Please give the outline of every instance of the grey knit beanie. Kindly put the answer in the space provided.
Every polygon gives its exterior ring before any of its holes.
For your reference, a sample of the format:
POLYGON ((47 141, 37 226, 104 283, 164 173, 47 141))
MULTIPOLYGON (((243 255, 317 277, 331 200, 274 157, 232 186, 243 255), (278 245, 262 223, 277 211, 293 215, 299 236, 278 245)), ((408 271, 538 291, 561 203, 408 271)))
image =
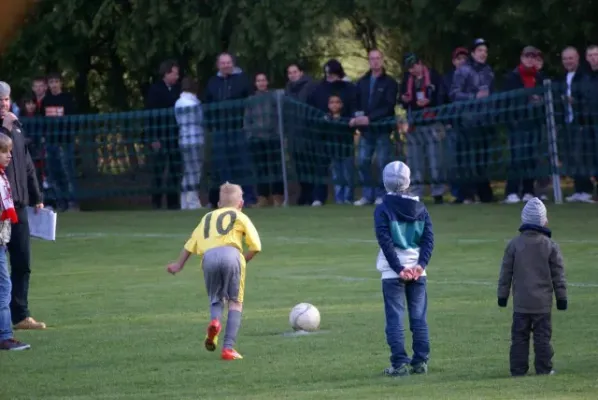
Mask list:
POLYGON ((545 206, 541 200, 536 197, 534 197, 527 202, 524 207, 521 214, 521 219, 523 224, 530 224, 540 226, 544 226, 548 223, 547 216, 547 211, 545 206))
POLYGON ((386 165, 383 171, 383 182, 386 191, 390 193, 401 193, 406 192, 410 185, 410 168, 404 163, 400 161, 395 161, 386 165))

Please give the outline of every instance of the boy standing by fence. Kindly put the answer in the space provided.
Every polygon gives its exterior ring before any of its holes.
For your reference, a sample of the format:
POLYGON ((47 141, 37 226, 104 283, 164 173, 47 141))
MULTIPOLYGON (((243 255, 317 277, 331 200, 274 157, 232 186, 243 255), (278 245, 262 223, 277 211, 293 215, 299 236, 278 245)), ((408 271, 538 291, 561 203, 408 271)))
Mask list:
POLYGON ((511 288, 513 286, 513 320, 511 333, 510 370, 512 376, 523 376, 529 371, 528 359, 529 355, 530 335, 533 331, 536 374, 541 375, 553 374, 552 366, 553 349, 550 342, 552 333, 551 312, 554 292, 556 296, 557 310, 567 310, 567 293, 563 259, 559 247, 551 238, 551 231, 546 227, 548 223, 546 207, 538 198, 534 197, 525 204, 521 216, 522 224, 519 230, 521 234, 510 241, 505 250, 498 285, 498 306, 506 307, 511 288))
POLYGON ((234 360, 244 358, 233 348, 240 327, 244 293, 246 262, 250 261, 262 249, 259 235, 251 220, 241 211, 243 207, 243 192, 241 187, 227 182, 220 187, 219 204, 220 208, 205 215, 181 251, 178 261, 167 266, 167 271, 174 275, 182 270, 186 262, 192 254, 201 255, 206 288, 210 303, 211 320, 204 343, 207 350, 212 352, 216 349, 221 326, 221 320, 225 302, 228 301, 228 315, 222 352, 221 356, 223 360, 234 360), (249 250, 243 255, 243 238, 249 250))

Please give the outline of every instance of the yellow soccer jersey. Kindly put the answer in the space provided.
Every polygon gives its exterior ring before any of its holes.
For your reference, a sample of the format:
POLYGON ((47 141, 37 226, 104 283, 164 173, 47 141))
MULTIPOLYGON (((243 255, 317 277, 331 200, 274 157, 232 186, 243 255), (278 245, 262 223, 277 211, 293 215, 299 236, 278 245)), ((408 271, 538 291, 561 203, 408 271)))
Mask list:
POLYGON ((255 227, 247 215, 238 209, 237 208, 223 208, 207 213, 200 222, 185 245, 185 250, 193 254, 202 255, 207 251, 213 248, 225 246, 233 246, 243 253, 243 237, 249 251, 259 252, 262 249, 260 237, 255 227))

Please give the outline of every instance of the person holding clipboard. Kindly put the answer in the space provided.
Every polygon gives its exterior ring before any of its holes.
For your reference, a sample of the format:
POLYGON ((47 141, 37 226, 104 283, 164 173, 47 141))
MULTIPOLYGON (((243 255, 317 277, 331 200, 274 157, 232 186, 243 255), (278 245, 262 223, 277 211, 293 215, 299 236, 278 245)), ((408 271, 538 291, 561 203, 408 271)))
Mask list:
POLYGON ((10 306, 12 322, 15 329, 33 330, 46 328, 46 324, 37 321, 31 317, 28 305, 28 294, 31 270, 30 265, 30 237, 27 206, 32 205, 37 209, 43 209, 43 203, 36 175, 35 168, 25 143, 25 136, 21 124, 15 115, 10 112, 10 86, 5 82, 0 81, 0 132, 10 137, 13 143, 12 154, 12 161, 5 171, 11 188, 14 207, 19 221, 12 225, 10 241, 7 246, 11 268, 12 293, 10 306))

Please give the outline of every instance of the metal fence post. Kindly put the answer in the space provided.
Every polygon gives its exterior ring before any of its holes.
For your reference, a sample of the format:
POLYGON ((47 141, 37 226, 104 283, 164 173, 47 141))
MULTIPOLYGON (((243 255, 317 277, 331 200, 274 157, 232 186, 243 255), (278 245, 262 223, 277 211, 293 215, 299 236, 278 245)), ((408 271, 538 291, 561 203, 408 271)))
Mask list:
POLYGON ((283 100, 284 102, 284 90, 280 89, 275 92, 276 99, 277 119, 277 129, 279 136, 280 146, 281 168, 283 182, 284 192, 284 205, 285 207, 289 205, 289 197, 287 169, 286 154, 285 146, 284 129, 283 100))
POLYGON ((543 81, 544 91, 544 99, 548 145, 549 156, 551 168, 554 199, 555 204, 562 204, 563 202, 560 175, 560 170, 558 152, 556 126, 554 112, 554 103, 551 80, 547 79, 543 81))

